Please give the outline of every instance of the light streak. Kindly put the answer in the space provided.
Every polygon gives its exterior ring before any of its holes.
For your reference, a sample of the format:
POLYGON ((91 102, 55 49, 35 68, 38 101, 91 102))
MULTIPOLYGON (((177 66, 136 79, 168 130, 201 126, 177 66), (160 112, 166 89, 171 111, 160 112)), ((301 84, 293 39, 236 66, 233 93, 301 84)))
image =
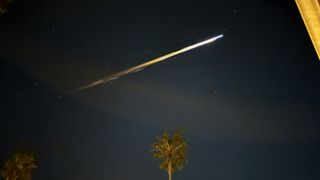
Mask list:
POLYGON ((148 61, 144 63, 137 65, 121 71, 115 73, 107 76, 101 79, 84 86, 76 90, 76 91, 80 91, 91 87, 107 83, 108 82, 119 78, 126 75, 140 71, 147 67, 160 62, 168 59, 172 57, 183 53, 199 47, 213 42, 223 37, 223 35, 219 35, 204 41, 188 46, 176 51, 170 53, 159 57, 148 61))

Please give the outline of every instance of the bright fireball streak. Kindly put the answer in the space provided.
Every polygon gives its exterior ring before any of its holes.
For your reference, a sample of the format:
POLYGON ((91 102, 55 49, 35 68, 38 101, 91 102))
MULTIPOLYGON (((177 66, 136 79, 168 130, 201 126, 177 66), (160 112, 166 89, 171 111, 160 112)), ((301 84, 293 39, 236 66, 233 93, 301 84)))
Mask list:
POLYGON ((107 76, 102 79, 89 84, 78 89, 76 90, 78 91, 83 90, 88 88, 106 83, 112 80, 114 80, 126 75, 139 71, 147 67, 157 63, 165 60, 172 57, 183 53, 199 47, 213 42, 217 40, 218 39, 223 37, 223 35, 219 35, 219 36, 214 37, 204 41, 197 43, 193 45, 188 46, 181 49, 162 56, 151 60, 146 62, 118 72, 107 76))

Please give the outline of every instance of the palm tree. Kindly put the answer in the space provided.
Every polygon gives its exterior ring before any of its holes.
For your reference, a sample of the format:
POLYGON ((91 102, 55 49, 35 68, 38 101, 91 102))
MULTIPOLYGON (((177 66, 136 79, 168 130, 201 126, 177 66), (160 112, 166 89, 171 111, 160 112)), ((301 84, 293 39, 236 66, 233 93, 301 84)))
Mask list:
POLYGON ((180 133, 174 133, 172 137, 166 132, 165 132, 161 135, 163 136, 159 136, 156 138, 156 142, 152 144, 152 148, 151 150, 153 153, 153 157, 162 160, 160 164, 160 168, 166 170, 168 173, 169 180, 172 180, 172 173, 183 168, 186 162, 186 155, 187 145, 180 133))
POLYGON ((20 153, 16 153, 12 159, 7 160, 3 169, 1 172, 1 176, 6 180, 31 180, 32 178, 32 171, 37 167, 35 164, 35 159, 34 154, 20 153))

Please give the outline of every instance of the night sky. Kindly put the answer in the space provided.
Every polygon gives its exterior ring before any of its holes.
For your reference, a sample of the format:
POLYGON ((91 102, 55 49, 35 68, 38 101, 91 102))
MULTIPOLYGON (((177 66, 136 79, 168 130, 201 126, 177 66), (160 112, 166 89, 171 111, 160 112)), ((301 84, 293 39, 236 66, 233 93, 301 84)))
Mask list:
POLYGON ((61 180, 167 180, 166 172, 158 168, 159 164, 150 154, 150 145, 161 132, 180 130, 188 143, 188 162, 183 171, 174 174, 173 180, 320 180, 320 64, 294 1, 218 0, 169 0, 155 1, 93 0, 89 1, 79 0, 17 0, 8 9, 8 13, 0 16, 0 157, 0 166, 16 152, 32 152, 36 155, 38 167, 34 172, 34 179, 61 180), (224 38, 212 44, 201 47, 117 80, 76 93, 67 93, 100 78, 219 34, 224 34, 224 38))

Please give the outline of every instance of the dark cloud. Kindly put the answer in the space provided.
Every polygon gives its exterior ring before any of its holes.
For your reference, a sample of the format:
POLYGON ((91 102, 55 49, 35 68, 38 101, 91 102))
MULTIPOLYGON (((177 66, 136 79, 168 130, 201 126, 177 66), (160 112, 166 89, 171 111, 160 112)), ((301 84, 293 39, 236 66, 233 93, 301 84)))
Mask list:
POLYGON ((264 103, 259 101, 238 99, 236 98, 231 100, 211 94, 204 96, 200 94, 196 95, 182 89, 170 89, 164 85, 161 86, 150 83, 123 81, 121 82, 114 82, 103 87, 97 87, 95 90, 84 92, 78 95, 79 100, 90 105, 91 107, 115 114, 131 121, 165 129, 182 129, 193 134, 215 138, 245 139, 254 140, 275 140, 310 139, 320 139, 318 128, 314 126, 317 118, 317 109, 311 105, 303 105, 293 104, 287 105, 276 103, 264 103), (114 93, 108 95, 109 90, 114 93))

